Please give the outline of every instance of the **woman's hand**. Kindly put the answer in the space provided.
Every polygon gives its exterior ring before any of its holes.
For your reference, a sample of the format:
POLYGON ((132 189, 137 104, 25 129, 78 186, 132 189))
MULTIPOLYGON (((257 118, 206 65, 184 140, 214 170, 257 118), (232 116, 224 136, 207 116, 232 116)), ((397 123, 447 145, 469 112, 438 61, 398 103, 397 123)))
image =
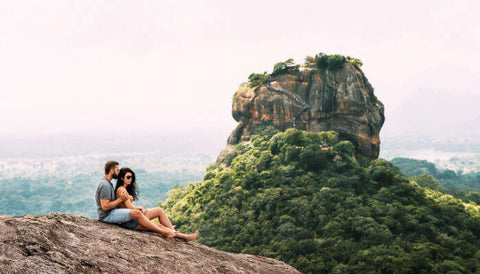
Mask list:
POLYGON ((129 199, 128 191, 127 193, 126 191, 122 193, 120 197, 123 201, 127 201, 125 200, 129 199))
POLYGON ((142 214, 146 215, 147 210, 144 210, 143 207, 139 206, 140 207, 135 207, 135 208, 140 210, 142 213, 142 214))

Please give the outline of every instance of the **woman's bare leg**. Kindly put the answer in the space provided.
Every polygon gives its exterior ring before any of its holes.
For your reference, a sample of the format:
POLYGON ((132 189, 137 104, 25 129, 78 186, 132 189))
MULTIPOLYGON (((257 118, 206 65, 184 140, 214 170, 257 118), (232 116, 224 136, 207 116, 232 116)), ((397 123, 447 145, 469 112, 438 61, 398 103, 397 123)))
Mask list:
MULTIPOLYGON (((150 209, 148 210, 146 216, 149 220, 153 219, 158 217, 160 224, 155 224, 162 229, 166 230, 175 231, 175 229, 163 209, 156 207, 158 208, 150 209)), ((187 242, 197 238, 199 234, 198 230, 195 233, 191 234, 185 234, 178 232, 177 233, 175 237, 183 239, 187 241, 187 242)))
POLYGON ((155 223, 155 224, 161 228, 168 230, 175 231, 177 231, 170 228, 168 228, 161 224, 155 223))
POLYGON ((154 223, 149 220, 145 215, 138 210, 131 210, 130 216, 132 220, 133 219, 137 220, 139 224, 138 230, 151 231, 158 233, 168 238, 172 238, 175 237, 178 232, 173 231, 169 229, 165 229, 158 226, 154 223))
MULTIPOLYGON (((198 237, 199 233, 197 230, 195 233, 191 234, 184 234, 180 232, 177 232, 177 235, 174 237, 186 240, 187 242, 192 240, 198 237)), ((172 229, 166 227, 161 224, 155 224, 158 226, 163 229, 170 230, 172 229)), ((176 230, 171 230, 174 231, 176 230)))
POLYGON ((151 220, 157 217, 158 217, 160 223, 164 226, 173 230, 175 230, 168 217, 162 208, 156 207, 158 208, 150 209, 148 210, 146 216, 149 220, 151 220))

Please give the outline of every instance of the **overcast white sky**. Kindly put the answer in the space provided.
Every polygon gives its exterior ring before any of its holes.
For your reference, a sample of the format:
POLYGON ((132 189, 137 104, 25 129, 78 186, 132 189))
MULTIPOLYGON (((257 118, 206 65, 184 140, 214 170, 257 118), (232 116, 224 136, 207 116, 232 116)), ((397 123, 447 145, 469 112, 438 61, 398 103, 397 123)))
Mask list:
POLYGON ((67 133, 82 133, 95 134, 121 131, 127 134, 178 132, 193 129, 223 128, 228 133, 237 125, 230 114, 233 93, 251 72, 270 71, 276 62, 292 58, 301 63, 306 55, 314 55, 319 52, 338 53, 359 58, 365 63, 362 68, 375 90, 377 97, 385 104, 387 117, 385 128, 395 131, 394 125, 389 124, 389 113, 402 108, 420 91, 434 91, 467 98, 480 98, 480 20, 478 14, 480 6, 477 1, 261 1, 108 1, 92 0, 62 1, 1 1, 0 9, 0 134, 8 136, 67 133))

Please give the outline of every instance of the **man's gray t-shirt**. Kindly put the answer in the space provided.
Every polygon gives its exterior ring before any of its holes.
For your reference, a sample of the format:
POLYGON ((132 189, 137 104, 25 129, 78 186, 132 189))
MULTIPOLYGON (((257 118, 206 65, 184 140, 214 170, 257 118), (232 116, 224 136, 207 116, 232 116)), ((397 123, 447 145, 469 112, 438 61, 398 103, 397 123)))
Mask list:
POLYGON ((100 200, 103 199, 107 199, 112 201, 115 200, 115 196, 113 184, 110 182, 104 177, 103 177, 97 188, 95 198, 97 205, 97 211, 99 219, 99 220, 103 220, 106 216, 107 217, 110 211, 104 211, 101 206, 100 200))

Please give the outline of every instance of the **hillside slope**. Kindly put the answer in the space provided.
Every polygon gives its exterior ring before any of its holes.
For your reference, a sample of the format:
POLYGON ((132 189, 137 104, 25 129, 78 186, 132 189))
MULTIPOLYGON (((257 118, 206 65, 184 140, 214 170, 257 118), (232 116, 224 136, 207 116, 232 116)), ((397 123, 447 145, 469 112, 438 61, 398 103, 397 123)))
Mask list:
POLYGON ((250 141, 240 143, 225 158, 226 164, 213 164, 209 167, 203 181, 184 188, 179 187, 171 191, 164 207, 175 219, 176 224, 186 230, 199 229, 204 234, 200 242, 227 251, 262 255, 281 260, 306 273, 363 273, 370 272, 393 273, 445 273, 449 271, 468 273, 480 271, 480 222, 479 207, 474 204, 468 204, 430 188, 424 187, 405 177, 390 163, 382 159, 370 161, 356 159, 354 145, 347 141, 339 141, 336 132, 324 132, 316 133, 293 129, 281 132, 270 129, 251 137, 250 141))

